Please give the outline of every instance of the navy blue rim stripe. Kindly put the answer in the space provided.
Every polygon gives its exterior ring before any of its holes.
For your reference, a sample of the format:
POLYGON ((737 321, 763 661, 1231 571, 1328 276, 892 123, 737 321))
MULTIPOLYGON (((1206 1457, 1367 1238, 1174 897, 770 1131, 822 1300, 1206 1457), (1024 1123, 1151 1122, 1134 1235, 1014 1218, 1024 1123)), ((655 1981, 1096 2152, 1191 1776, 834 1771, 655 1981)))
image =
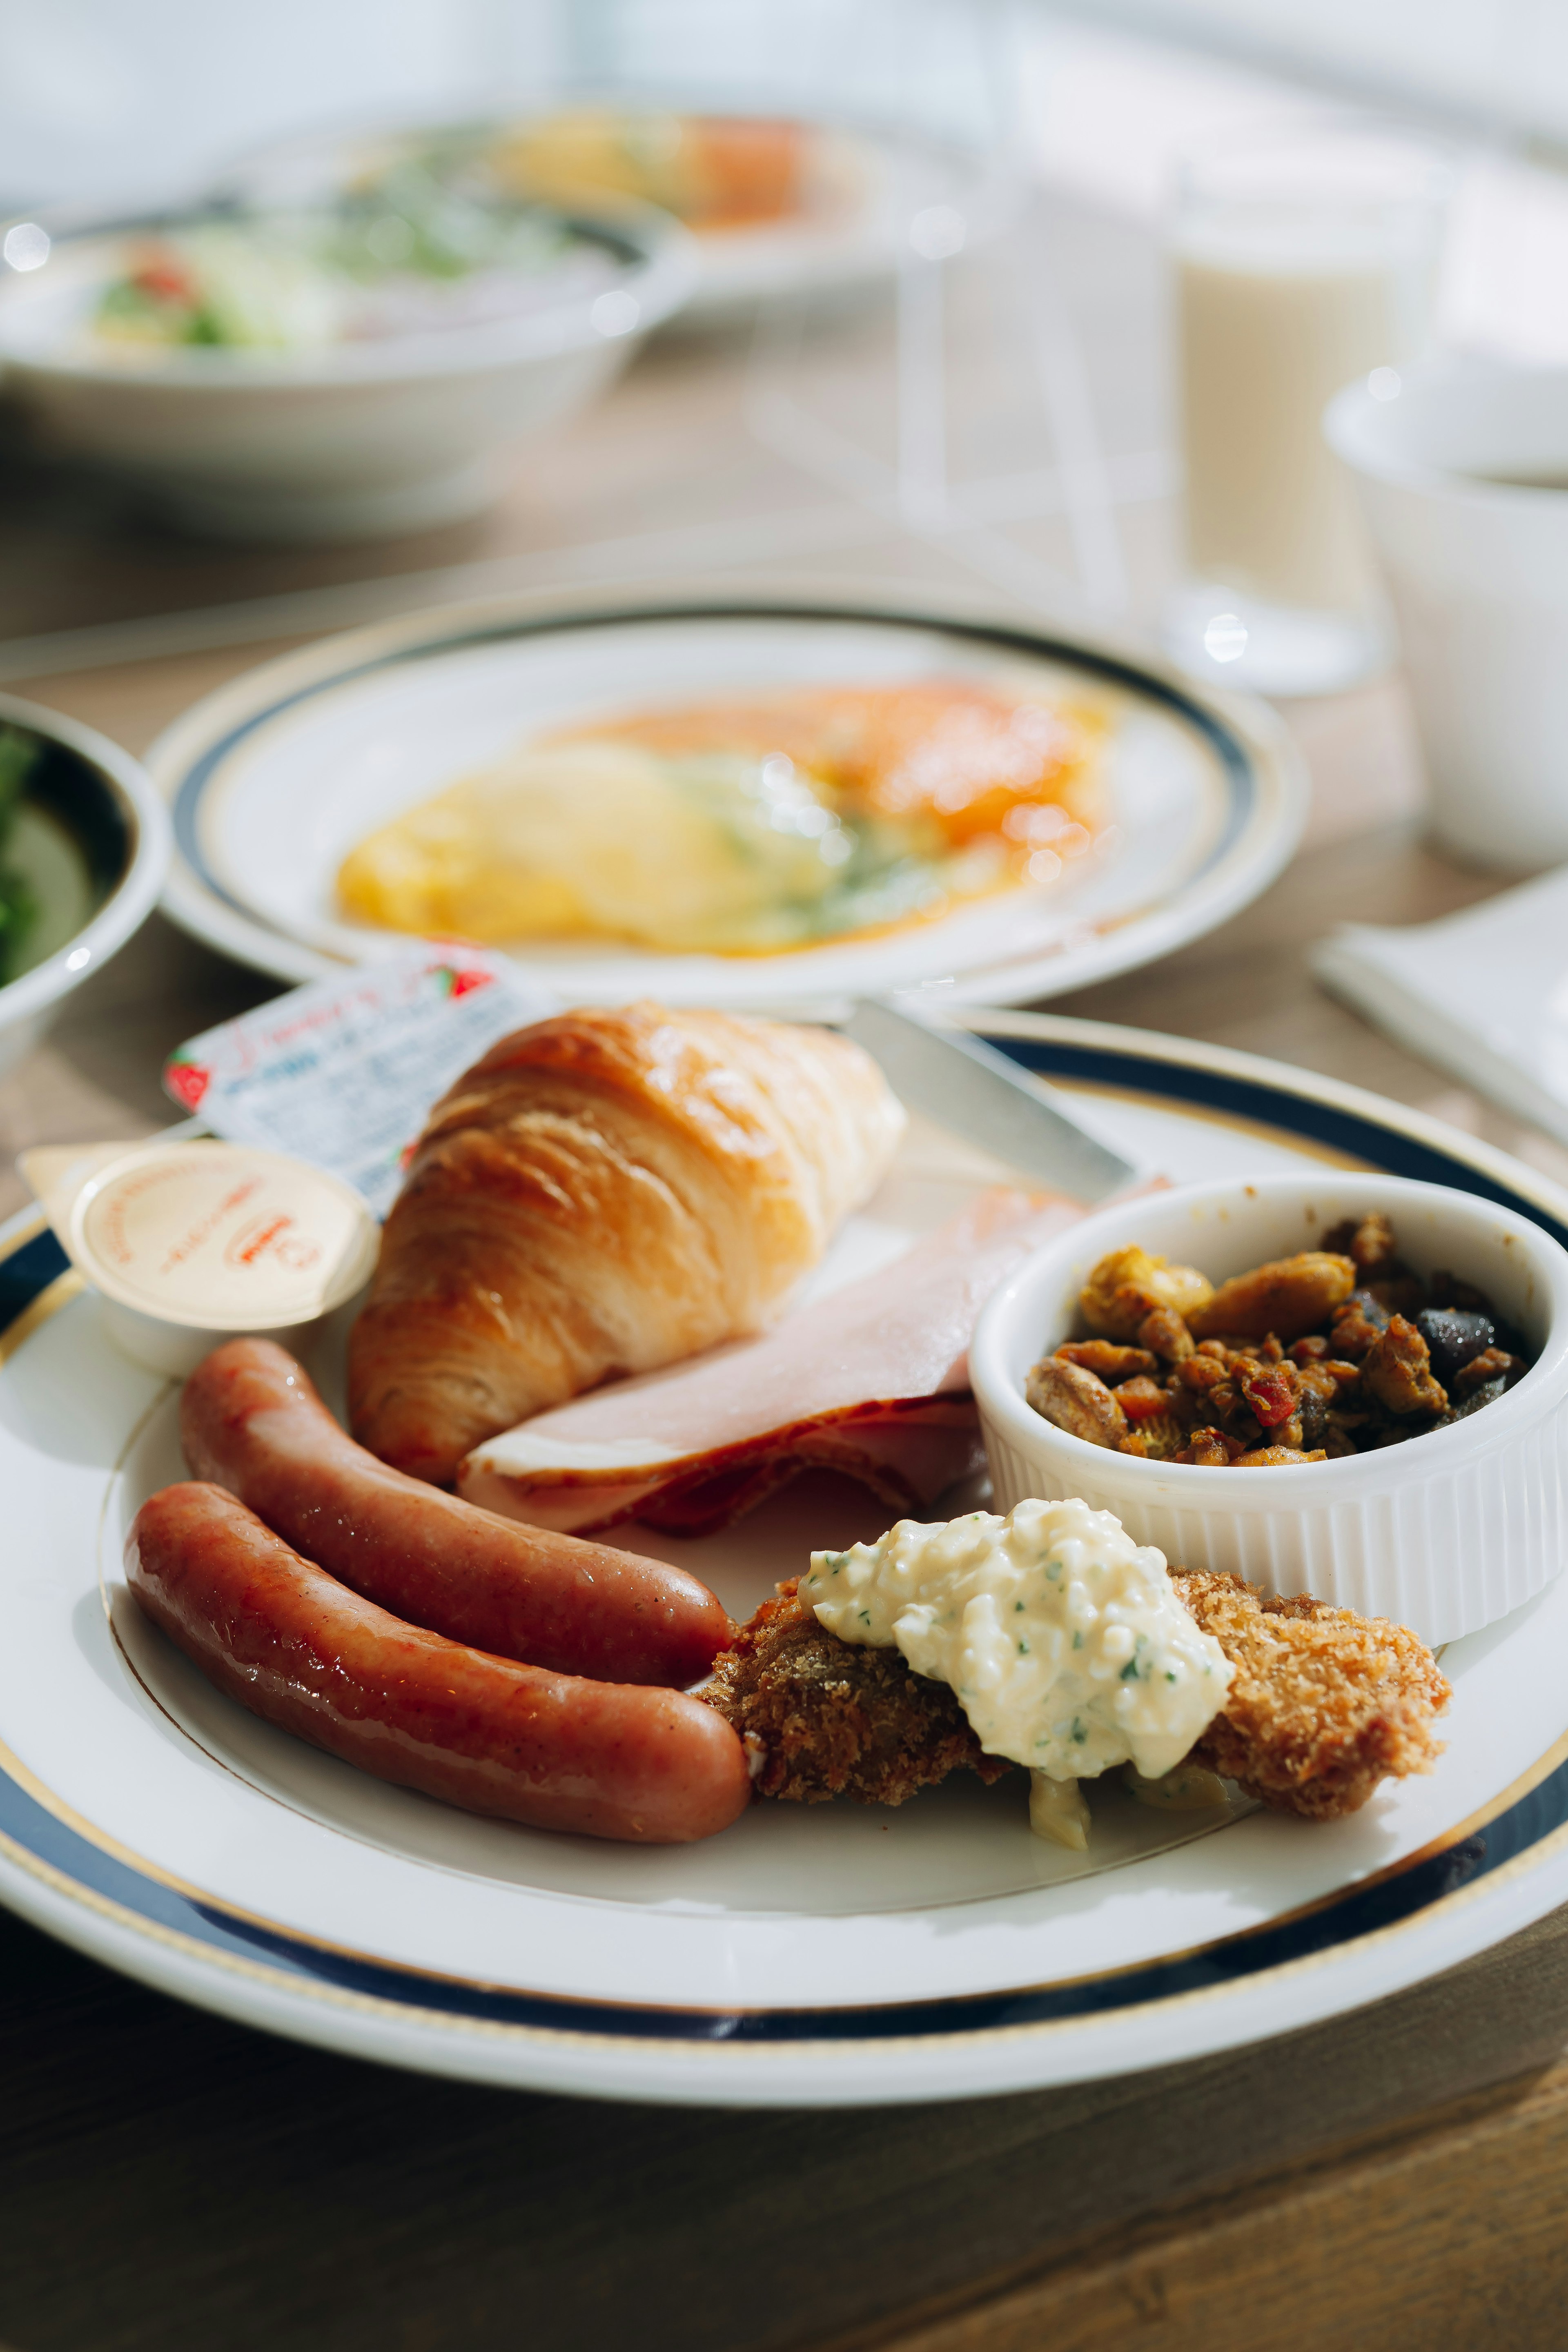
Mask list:
MULTIPOLYGON (((1279 1127, 1282 1090, 1253 1080, 1135 1053, 1108 1055, 1103 1047, 998 1036, 990 1041, 1031 1071, 1048 1077, 1108 1083, 1279 1127)), ((1518 1212, 1568 1247, 1568 1229, 1534 1202, 1468 1164, 1394 1128, 1302 1092, 1288 1093, 1289 1133, 1369 1160, 1389 1174, 1454 1187, 1518 1212)))
POLYGON ((50 1284, 69 1268, 69 1260, 51 1229, 46 1229, 0 1262, 0 1337, 50 1284))
POLYGON ((850 608, 765 603, 697 603, 676 606, 642 606, 525 617, 400 648, 304 687, 252 715, 205 752, 181 781, 174 804, 173 820, 177 849, 207 890, 251 921, 258 918, 226 889, 206 864, 198 835, 198 814, 205 786, 216 770, 248 735, 283 712, 357 679, 416 660, 433 658, 480 645, 602 627, 698 620, 859 621, 982 644, 1028 658, 1054 660, 1078 667, 1170 709, 1203 736, 1221 763, 1228 787, 1226 822, 1204 865, 1190 883, 1223 861, 1253 816, 1258 786, 1248 754, 1220 720, 1173 686, 1115 657, 1050 635, 994 625, 921 618, 867 605, 850 608))
MULTIPOLYGON (((658 2042, 770 2044, 873 2042, 995 2032, 1099 2015, 1243 1980, 1398 1925, 1525 1854, 1568 1822, 1568 1761, 1482 1828, 1291 1917, 1181 1956, 1093 1979, 980 1996, 837 2009, 737 2012, 669 2010, 585 2001, 465 1985, 321 1948, 181 1893, 100 1849, 0 1770, 0 1834, 81 1889, 229 1959, 268 1965, 306 1990, 329 1989, 456 2021, 658 2042)), ((1251 1118, 1351 1151, 1394 1172, 1452 1184, 1514 1209, 1566 1242, 1568 1234, 1534 1202, 1434 1147, 1413 1141, 1395 1128, 1264 1083, 1105 1047, 997 1036, 990 1041, 1026 1066, 1047 1075, 1128 1087, 1251 1118)), ((35 1236, 0 1265, 0 1329, 16 1318, 68 1265, 51 1234, 35 1236)))
POLYGON ((458 1984, 325 1950, 184 1896, 104 1853, 51 1814, 5 1775, 0 1775, 0 1832, 83 1888, 231 1959, 270 1964, 305 1990, 314 1987, 489 2024, 663 2042, 767 2044, 872 2042, 994 2032, 1090 2017, 1235 1983, 1395 1926, 1528 1852, 1568 1820, 1567 1763, 1485 1829, 1384 1879, 1289 1921, 1220 1942, 1193 1955, 1078 1983, 967 1998, 836 2009, 738 2012, 666 2010, 570 2000, 458 1984))

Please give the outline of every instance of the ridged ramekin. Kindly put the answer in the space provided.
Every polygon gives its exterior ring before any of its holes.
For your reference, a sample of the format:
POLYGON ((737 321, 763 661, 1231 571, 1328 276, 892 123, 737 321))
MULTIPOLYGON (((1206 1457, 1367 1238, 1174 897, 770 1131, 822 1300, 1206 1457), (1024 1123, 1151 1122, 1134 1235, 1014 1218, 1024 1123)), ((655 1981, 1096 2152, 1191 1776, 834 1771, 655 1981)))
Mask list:
POLYGON ((1050 1500, 1077 1496, 1115 1514, 1134 1537, 1186 1567, 1236 1572, 1274 1592, 1301 1594, 1407 1624, 1434 1647, 1504 1616, 1555 1578, 1568 1559, 1568 1504, 1563 1451, 1568 1437, 1568 1252, 1528 1219, 1470 1193, 1407 1180, 1328 1171, 1198 1184, 1115 1203, 1038 1251, 987 1305, 975 1331, 970 1364, 1000 1511, 1030 1496, 1050 1500), (1444 1268, 1486 1290, 1539 1355, 1515 1389, 1465 1421, 1399 1445, 1331 1462, 1246 1472, 1145 1460, 1091 1444, 1046 1422, 1024 1400, 1027 1370, 1076 1330, 1078 1293, 1092 1265, 1111 1248, 1135 1244, 1221 1280, 1259 1263, 1317 1245, 1326 1227, 1376 1209, 1391 1217, 1401 1255, 1422 1275, 1444 1268))

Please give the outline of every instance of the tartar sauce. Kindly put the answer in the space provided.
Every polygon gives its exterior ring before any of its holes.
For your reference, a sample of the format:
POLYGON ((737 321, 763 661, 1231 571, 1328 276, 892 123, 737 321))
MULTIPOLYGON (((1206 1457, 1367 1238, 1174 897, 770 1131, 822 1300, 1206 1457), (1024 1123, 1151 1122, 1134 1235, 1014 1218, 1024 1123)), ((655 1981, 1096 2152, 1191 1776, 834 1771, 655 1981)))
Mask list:
MULTIPOLYGON (((952 1686, 983 1747, 1060 1783, 1093 1777, 1129 1760, 1147 1780, 1161 1779, 1185 1756, 1223 1704, 1234 1672, 1215 1640, 1199 1630, 1168 1582, 1163 1554, 1135 1544, 1116 1517, 1076 1499, 1052 1503, 1030 1499, 1005 1517, 981 1512, 939 1525, 901 1520, 876 1543, 816 1554, 798 1591, 823 1625, 847 1642, 898 1647, 914 1671, 952 1686)), ((1037 1814, 1061 1809, 1037 1803, 1037 1814)))

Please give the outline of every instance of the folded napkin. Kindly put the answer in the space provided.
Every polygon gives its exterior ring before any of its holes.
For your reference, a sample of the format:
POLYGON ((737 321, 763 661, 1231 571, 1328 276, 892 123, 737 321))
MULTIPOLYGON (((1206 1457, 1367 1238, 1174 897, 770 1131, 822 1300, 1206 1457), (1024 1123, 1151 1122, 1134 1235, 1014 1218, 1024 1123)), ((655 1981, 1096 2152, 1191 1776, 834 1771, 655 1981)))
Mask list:
POLYGON ((1470 910, 1422 925, 1403 928, 1344 925, 1317 945, 1310 961, 1322 984, 1392 1036, 1509 1110, 1568 1142, 1568 866, 1489 898, 1470 910))

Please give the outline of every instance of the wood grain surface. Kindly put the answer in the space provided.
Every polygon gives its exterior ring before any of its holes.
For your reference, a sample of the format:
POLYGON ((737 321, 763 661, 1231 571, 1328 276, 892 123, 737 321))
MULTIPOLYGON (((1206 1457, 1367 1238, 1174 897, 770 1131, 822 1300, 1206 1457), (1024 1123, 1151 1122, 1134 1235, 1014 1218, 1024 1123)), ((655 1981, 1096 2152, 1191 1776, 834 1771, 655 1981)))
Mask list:
MULTIPOLYGON (((1400 1998, 1250 2050, 1064 2092, 871 2113, 724 2115, 535 2098, 389 2073, 237 2028, 137 1987, 0 1915, 0 2352, 1349 2352, 1557 2351, 1568 2337, 1568 2251, 1559 2221, 1568 2138, 1568 1915, 1400 1998)), ((949 405, 953 462, 1024 483, 1003 523, 910 517, 870 466, 855 495, 789 463, 761 409, 782 394, 887 459, 890 324, 885 303, 863 301, 763 376, 743 341, 660 346, 479 524, 378 550, 255 552, 187 546, 89 484, 0 464, 8 527, 0 553, 0 677, 139 749, 195 696, 291 642, 380 610, 496 587, 712 576, 752 586, 810 568, 843 589, 1027 587, 1022 609, 1095 616, 1073 583, 1075 520, 1023 376, 971 323, 1047 251, 1111 460, 1151 487, 1116 509, 1117 626, 1147 625, 1172 571, 1174 541, 1157 265, 1141 234, 1059 205, 1033 224, 1034 247, 956 287, 951 322, 969 374, 949 405)), ((1335 919, 1420 920, 1494 889, 1421 846, 1421 765, 1396 679, 1286 713, 1311 768, 1315 804, 1303 853, 1255 908, 1156 968, 1054 1003, 1053 1008, 1257 1049, 1419 1105, 1568 1178, 1568 1153, 1384 1039, 1314 987, 1304 951, 1335 919)), ((172 1117, 157 1072, 174 1044, 274 992, 154 919, 0 1089, 0 1213, 23 1197, 10 1163, 27 1143, 139 1134, 172 1117)))
POLYGON ((1436 2352, 1458 2345, 1540 2345, 1562 2343, 1562 2184, 1568 2158, 1568 2067, 1559 2064, 1393 2129, 1331 2147, 1305 2161, 1222 2195, 1196 2195, 1184 2209, 1101 2230, 1065 2255, 876 2326, 834 2339, 833 2352, 866 2352, 892 2343, 905 2352, 1119 2352, 1131 2338, 1142 2352, 1289 2352, 1305 2343, 1323 2352, 1355 2352, 1380 2341, 1410 2352, 1436 2352))
POLYGON ((0 1916, 0 2329, 18 2352, 492 2352, 637 2347, 639 2352, 1015 2351, 1286 2345, 1355 2352, 1384 2340, 1402 2352, 1494 2344, 1511 2352, 1557 2352, 1568 2262, 1560 2236, 1568 1930, 1556 1919, 1412 1993, 1267 2045, 1122 2081, 991 2101, 845 2114, 713 2114, 542 2099, 403 2075, 250 2033, 147 1992, 0 1916), (1473 2321, 1479 2311, 1509 2315, 1509 2332, 1490 2337, 1473 2321), (1470 2316, 1444 2333, 1449 2284, 1470 2316))

